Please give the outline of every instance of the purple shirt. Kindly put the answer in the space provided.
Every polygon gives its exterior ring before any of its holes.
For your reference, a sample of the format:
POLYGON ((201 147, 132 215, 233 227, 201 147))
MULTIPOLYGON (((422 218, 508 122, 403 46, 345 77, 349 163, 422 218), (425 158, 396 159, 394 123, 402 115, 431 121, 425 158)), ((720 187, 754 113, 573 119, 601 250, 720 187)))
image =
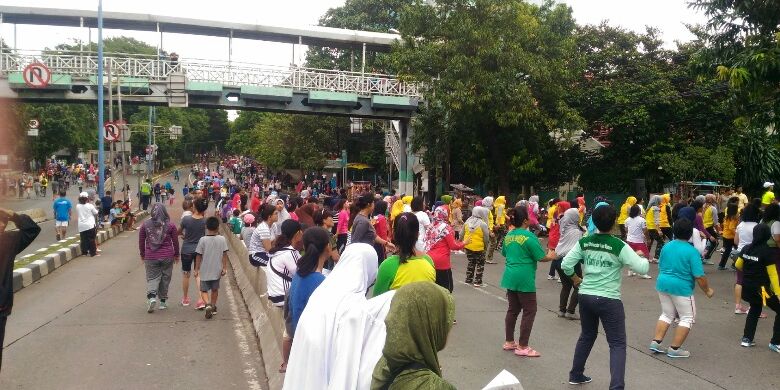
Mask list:
POLYGON ((179 249, 178 234, 176 226, 173 223, 169 222, 166 228, 165 237, 161 246, 157 250, 153 250, 149 245, 146 240, 147 235, 146 230, 143 225, 139 230, 139 248, 141 257, 145 260, 157 260, 172 259, 179 256, 179 249))

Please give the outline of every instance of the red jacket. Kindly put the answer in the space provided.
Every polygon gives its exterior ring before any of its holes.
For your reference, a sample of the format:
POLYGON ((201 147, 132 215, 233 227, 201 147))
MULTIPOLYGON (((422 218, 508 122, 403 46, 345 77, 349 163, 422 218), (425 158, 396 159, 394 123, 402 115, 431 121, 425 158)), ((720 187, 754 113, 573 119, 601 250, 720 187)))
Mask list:
POLYGON ((447 270, 451 268, 450 251, 455 250, 462 250, 466 244, 455 240, 454 235, 451 231, 443 240, 441 240, 434 245, 427 254, 432 258, 436 270, 447 270))

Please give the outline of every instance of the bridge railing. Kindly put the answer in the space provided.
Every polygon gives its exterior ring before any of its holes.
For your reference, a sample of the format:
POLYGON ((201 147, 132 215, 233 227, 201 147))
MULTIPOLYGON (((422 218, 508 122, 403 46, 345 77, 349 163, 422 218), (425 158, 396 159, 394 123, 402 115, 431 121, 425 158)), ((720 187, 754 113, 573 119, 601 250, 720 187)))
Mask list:
MULTIPOLYGON (((420 97, 422 92, 418 84, 403 81, 394 76, 386 75, 307 68, 291 66, 287 67, 218 61, 182 59, 177 61, 150 56, 107 53, 104 59, 104 65, 111 64, 112 74, 119 77, 145 78, 154 81, 164 81, 171 73, 184 73, 189 81, 210 82, 231 86, 247 85, 290 88, 300 91, 317 90, 352 93, 363 96, 382 95, 420 97)), ((0 73, 20 72, 30 63, 39 62, 44 64, 54 73, 82 77, 97 76, 98 61, 96 53, 88 52, 34 52, 22 51, 10 52, 4 51, 0 57, 0 73)))

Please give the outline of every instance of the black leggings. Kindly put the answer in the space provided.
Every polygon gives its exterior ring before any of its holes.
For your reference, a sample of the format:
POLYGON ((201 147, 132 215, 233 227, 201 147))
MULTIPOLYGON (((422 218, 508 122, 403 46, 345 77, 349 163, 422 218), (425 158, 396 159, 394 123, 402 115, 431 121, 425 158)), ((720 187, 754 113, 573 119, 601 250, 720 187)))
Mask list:
POLYGON ((453 292, 454 283, 451 269, 445 270, 435 270, 436 276, 436 281, 435 279, 436 284, 446 289, 451 293, 453 292))
MULTIPOLYGON (((742 299, 750 303, 750 308, 746 318, 743 335, 743 337, 752 341, 754 338, 759 318, 763 308, 763 303, 761 295, 761 287, 756 287, 747 285, 743 285, 742 294, 742 299)), ((780 345, 780 317, 776 313, 773 327, 773 334, 770 342, 776 345, 780 345)), ((766 303, 768 307, 777 313, 780 313, 780 302, 778 302, 778 296, 774 296, 767 298, 766 303)), ((767 291, 770 288, 766 287, 767 291)))
MULTIPOLYGON (((578 287, 575 287, 571 278, 564 273, 561 266, 561 259, 555 261, 556 265, 556 269, 561 281, 561 290, 559 304, 559 311, 574 314, 578 303, 578 287)), ((579 263, 575 265, 575 273, 578 277, 582 277, 581 265, 579 263)))
POLYGON ((723 238, 724 246, 724 251, 721 258, 719 265, 722 268, 726 266, 727 261, 729 258, 734 248, 734 240, 732 237, 731 239, 727 238, 723 238))

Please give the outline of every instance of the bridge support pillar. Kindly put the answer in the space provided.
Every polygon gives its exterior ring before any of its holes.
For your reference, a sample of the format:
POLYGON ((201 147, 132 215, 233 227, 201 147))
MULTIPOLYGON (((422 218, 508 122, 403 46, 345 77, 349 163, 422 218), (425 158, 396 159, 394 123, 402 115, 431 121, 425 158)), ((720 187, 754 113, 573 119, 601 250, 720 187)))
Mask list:
POLYGON ((411 140, 413 135, 413 130, 410 119, 401 119, 399 128, 400 132, 399 137, 399 161, 400 165, 399 170, 399 185, 398 194, 414 195, 414 182, 413 161, 414 157, 412 150, 411 140))

